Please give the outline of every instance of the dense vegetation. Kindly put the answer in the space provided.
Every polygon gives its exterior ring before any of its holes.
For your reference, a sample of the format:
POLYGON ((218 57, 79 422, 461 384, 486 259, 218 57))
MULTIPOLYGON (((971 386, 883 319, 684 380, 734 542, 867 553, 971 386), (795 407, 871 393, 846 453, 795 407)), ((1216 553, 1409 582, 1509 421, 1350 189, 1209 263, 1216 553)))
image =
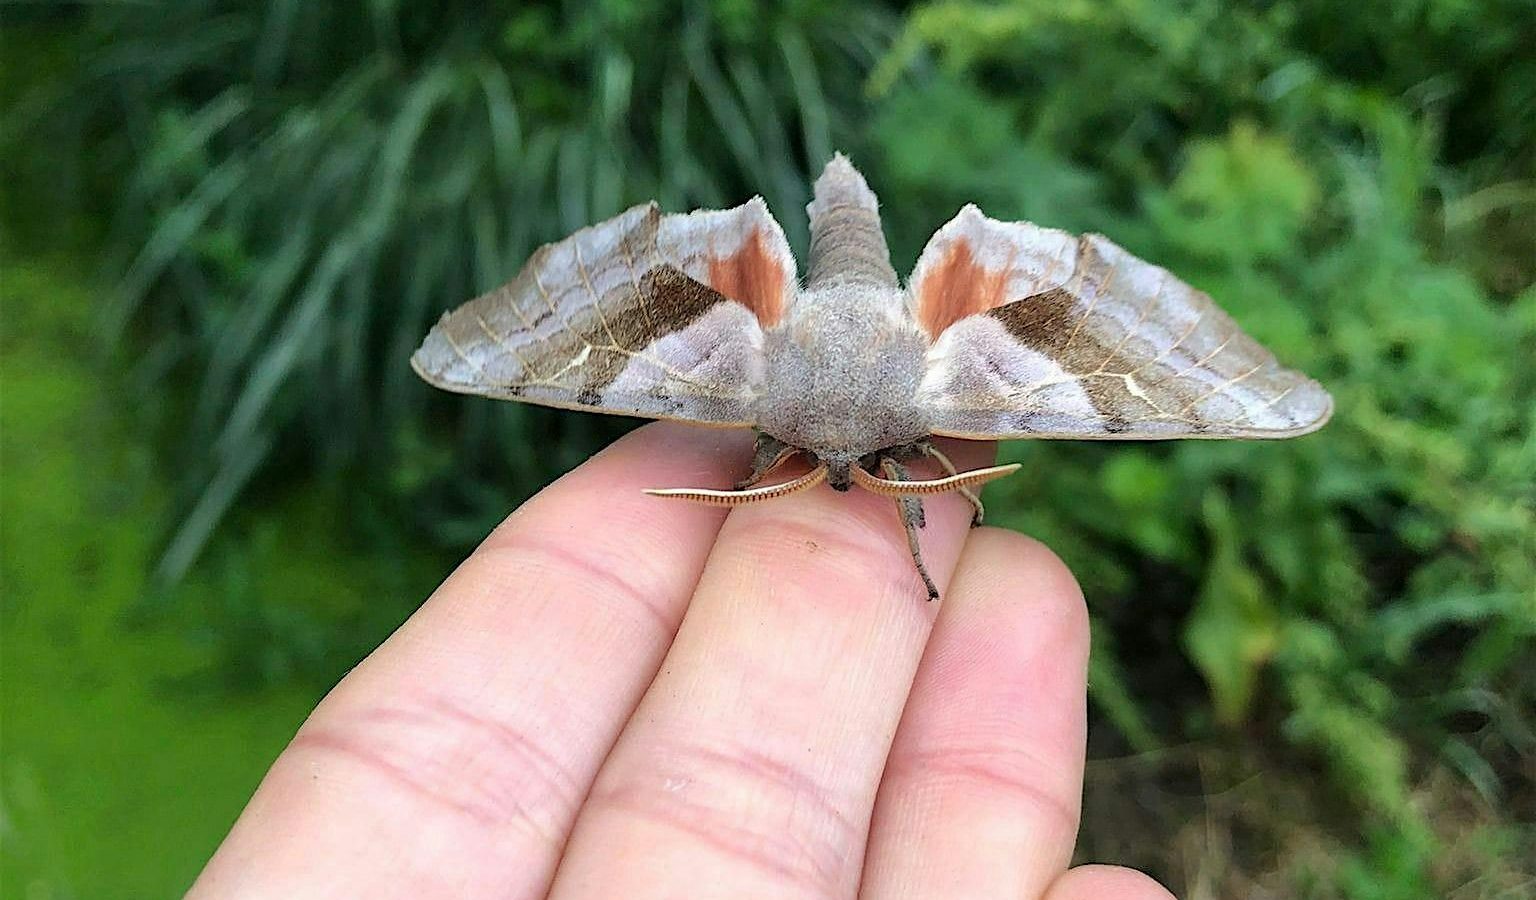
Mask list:
POLYGON ((307 4, 206 1, 46 10, 7 26, 11 81, 3 135, 12 254, 61 243, 110 260, 89 319, 110 353, 104 380, 158 460, 154 580, 131 621, 202 642, 192 678, 240 691, 320 690, 410 611, 438 574, 510 507, 626 427, 592 417, 434 396, 402 363, 438 312, 510 275, 532 246, 654 195, 669 209, 729 204, 760 191, 803 251, 808 178, 835 147, 852 154, 881 194, 898 267, 966 200, 997 216, 1104 233, 1211 292, 1256 336, 1334 390, 1339 412, 1323 433, 1285 444, 1011 445, 1002 451, 1027 469, 989 494, 995 520, 1046 540, 1079 572, 1096 618, 1094 754, 1084 843, 1091 854, 1149 867, 1186 894, 1343 897, 1512 897, 1529 888, 1536 798, 1536 76, 1536 10, 1526 0, 1233 4, 1204 0, 936 0, 908 9, 849 2, 307 4), (302 569, 276 592, 269 571, 299 547, 302 569))

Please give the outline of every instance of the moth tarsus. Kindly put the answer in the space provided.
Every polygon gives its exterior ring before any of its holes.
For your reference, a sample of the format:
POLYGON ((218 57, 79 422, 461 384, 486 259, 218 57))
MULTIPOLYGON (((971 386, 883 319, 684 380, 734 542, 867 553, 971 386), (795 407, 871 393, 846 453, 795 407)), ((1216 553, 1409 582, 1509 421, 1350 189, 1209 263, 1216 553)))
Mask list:
MULTIPOLYGON (((921 441, 916 446, 917 451, 936 461, 947 475, 958 477, 959 473, 951 460, 929 441, 921 441)), ((961 487, 956 491, 971 504, 973 511, 971 522, 971 528, 979 527, 984 523, 985 513, 985 508, 978 494, 966 487, 961 487)))
POLYGON ((802 451, 772 437, 759 432, 756 441, 751 472, 734 486, 737 490, 750 488, 761 482, 766 475, 772 472, 802 451))
MULTIPOLYGON (((929 573, 921 553, 919 530, 927 526, 921 499, 916 496, 902 496, 897 498, 897 506, 906 535, 909 549, 914 565, 926 589, 929 603, 939 598, 939 591, 929 573)), ((883 457, 880 462, 880 467, 889 480, 898 482, 911 480, 909 474, 903 465, 890 457, 883 457)))
POLYGON ((776 499, 826 483, 842 492, 855 485, 897 497, 914 560, 931 598, 938 594, 917 550, 916 495, 953 490, 965 496, 979 525, 985 512, 973 487, 1003 473, 996 467, 963 474, 931 443, 935 436, 969 439, 1060 439, 1285 438, 1317 430, 1331 416, 1332 400, 1317 383, 1281 365, 1204 294, 1099 235, 1077 236, 1025 222, 997 222, 969 204, 933 235, 904 287, 891 267, 874 192, 840 153, 818 177, 809 206, 811 248, 803 287, 782 230, 760 197, 731 209, 664 215, 654 203, 636 207, 535 252, 514 280, 442 317, 413 356, 412 367, 429 383, 448 390, 571 409, 755 428, 759 435, 750 474, 732 490, 667 489, 660 494, 727 506, 776 499), (881 477, 887 459, 898 466, 923 456, 935 460, 946 476, 924 481, 881 477), (808 457, 812 472, 784 484, 762 487, 763 478, 797 453, 808 457))

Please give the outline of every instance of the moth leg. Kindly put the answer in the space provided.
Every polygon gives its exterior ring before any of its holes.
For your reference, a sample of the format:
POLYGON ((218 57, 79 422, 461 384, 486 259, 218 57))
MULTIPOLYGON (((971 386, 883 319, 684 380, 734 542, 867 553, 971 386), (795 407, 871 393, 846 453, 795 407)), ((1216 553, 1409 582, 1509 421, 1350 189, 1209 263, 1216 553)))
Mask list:
MULTIPOLYGON (((957 476, 959 473, 949 458, 930 442, 922 441, 916 445, 919 452, 935 460, 948 476, 957 476)), ((972 527, 978 527, 983 524, 985 512, 984 506, 978 495, 967 488, 962 487, 957 490, 973 507, 972 527)))
MULTIPOLYGON (((898 499, 902 507, 904 521, 909 518, 913 520, 918 528, 926 528, 925 512, 920 499, 916 497, 900 497, 898 499)), ((881 467, 888 477, 897 481, 906 481, 911 480, 910 472, 904 465, 889 457, 881 457, 881 467)))
POLYGON ((762 432, 757 432, 752 468, 748 476, 734 485, 734 489, 741 490, 755 486, 767 475, 790 458, 800 452, 798 448, 793 447, 762 432))
MULTIPOLYGON (((926 588, 928 600, 931 602, 939 597, 939 592, 928 571, 922 557, 918 535, 918 529, 925 527, 925 517, 920 497, 899 497, 897 501, 898 509, 906 534, 910 552, 916 568, 926 588)), ((888 477, 894 480, 908 480, 906 468, 888 457, 881 460, 882 468, 888 477)))

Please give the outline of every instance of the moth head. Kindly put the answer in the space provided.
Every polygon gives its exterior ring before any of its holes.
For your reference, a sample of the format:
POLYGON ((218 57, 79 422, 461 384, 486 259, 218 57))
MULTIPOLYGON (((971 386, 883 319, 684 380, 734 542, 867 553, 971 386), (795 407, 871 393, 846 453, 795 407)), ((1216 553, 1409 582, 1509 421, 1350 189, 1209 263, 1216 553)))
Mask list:
POLYGON ((852 453, 846 454, 831 453, 833 454, 818 454, 816 458, 819 464, 827 466, 827 482, 830 487, 840 492, 845 492, 849 490, 853 483, 852 469, 858 465, 858 456, 852 453))

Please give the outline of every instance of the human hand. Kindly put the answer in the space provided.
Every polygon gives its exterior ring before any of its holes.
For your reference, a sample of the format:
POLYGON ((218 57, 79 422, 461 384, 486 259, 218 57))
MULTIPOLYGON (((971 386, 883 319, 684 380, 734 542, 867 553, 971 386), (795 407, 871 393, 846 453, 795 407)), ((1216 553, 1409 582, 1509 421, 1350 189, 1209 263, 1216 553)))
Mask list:
MULTIPOLYGON (((967 528, 972 509, 954 495, 930 499, 922 549, 944 599, 926 603, 892 502, 859 492, 816 491, 732 511, 646 497, 641 488, 732 483, 751 452, 746 434, 661 424, 641 428, 545 490, 509 517, 402 627, 325 698, 278 760, 193 889, 195 897, 448 897, 587 898, 712 897, 1015 898, 1149 900, 1170 895, 1141 873, 1113 867, 1068 868, 1078 824, 1084 751, 1088 620, 1071 573, 1043 546, 1007 530, 967 528)), ((985 463, 991 445, 956 443, 949 451, 963 470, 985 463)))

